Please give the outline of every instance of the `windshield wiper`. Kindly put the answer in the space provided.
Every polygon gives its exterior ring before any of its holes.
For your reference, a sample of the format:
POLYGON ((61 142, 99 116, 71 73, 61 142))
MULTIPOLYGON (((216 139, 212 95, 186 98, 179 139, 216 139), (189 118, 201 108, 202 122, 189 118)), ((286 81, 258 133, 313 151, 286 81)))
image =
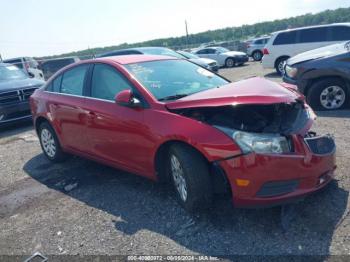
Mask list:
POLYGON ((176 94, 174 95, 168 96, 158 99, 158 101, 163 101, 174 100, 182 98, 187 96, 190 94, 176 94))

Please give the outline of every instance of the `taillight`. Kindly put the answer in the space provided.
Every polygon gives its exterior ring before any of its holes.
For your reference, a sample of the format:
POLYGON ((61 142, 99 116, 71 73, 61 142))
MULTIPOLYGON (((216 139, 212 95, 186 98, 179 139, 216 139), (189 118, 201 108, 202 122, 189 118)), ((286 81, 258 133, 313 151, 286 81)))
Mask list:
POLYGON ((265 55, 269 55, 269 52, 267 48, 264 48, 263 51, 264 56, 265 55))

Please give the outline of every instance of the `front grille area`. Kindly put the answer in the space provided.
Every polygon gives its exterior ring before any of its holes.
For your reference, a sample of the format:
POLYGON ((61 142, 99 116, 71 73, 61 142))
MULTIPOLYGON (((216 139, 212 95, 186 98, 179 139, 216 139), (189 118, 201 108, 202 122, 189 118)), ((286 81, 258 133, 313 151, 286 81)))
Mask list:
POLYGON ((259 197, 272 197, 281 195, 293 192, 298 186, 300 181, 296 180, 289 180, 287 181, 280 181, 268 182, 263 185, 260 189, 256 195, 259 197))
POLYGON ((30 96, 32 95, 37 88, 38 87, 33 87, 35 88, 25 88, 18 90, 14 91, 4 92, 0 93, 0 105, 3 104, 10 104, 20 102, 28 101, 30 96))
POLYGON ((334 152, 336 147, 335 144, 334 139, 329 135, 324 135, 326 136, 310 137, 305 138, 305 141, 309 148, 311 152, 317 155, 325 155, 330 154, 334 152))
POLYGON ((0 93, 0 104, 5 104, 19 102, 20 100, 20 91, 10 91, 12 92, 8 92, 0 93))

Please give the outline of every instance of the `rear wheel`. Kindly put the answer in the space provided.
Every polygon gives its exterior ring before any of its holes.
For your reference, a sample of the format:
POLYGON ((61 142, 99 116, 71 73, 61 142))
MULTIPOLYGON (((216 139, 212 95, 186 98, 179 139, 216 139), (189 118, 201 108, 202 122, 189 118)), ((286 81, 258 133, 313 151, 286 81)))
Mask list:
POLYGON ((200 154, 190 147, 179 144, 176 144, 171 147, 169 151, 169 171, 175 190, 178 202, 189 212, 192 212, 200 209, 207 208, 211 205, 213 193, 212 192, 210 176, 208 166, 204 158, 200 154))
POLYGON ((64 160, 65 160, 67 155, 63 152, 60 145, 55 132, 49 123, 45 122, 40 125, 39 130, 39 138, 42 149, 46 157, 51 161, 56 162, 60 162, 64 160))
POLYGON ((261 51, 254 51, 252 55, 252 56, 255 62, 256 61, 261 61, 263 55, 261 51))
POLYGON ((235 66, 236 64, 234 59, 232 58, 227 58, 225 62, 225 66, 228 68, 231 68, 235 66))
POLYGON ((276 61, 275 66, 276 71, 279 75, 283 75, 285 71, 285 68, 284 70, 285 63, 288 59, 288 57, 282 57, 280 58, 276 61))
POLYGON ((347 91, 346 85, 340 79, 334 78, 328 78, 315 82, 311 87, 307 94, 307 101, 311 106, 315 110, 332 110, 341 109, 345 107, 349 102, 349 95, 347 91))

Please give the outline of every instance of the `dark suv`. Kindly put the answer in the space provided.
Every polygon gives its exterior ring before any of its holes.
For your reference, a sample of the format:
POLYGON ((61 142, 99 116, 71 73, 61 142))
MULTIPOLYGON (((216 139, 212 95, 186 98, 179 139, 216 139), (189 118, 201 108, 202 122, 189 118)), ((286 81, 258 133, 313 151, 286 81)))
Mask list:
POLYGON ((0 125, 14 121, 26 119, 31 118, 31 114, 29 106, 29 98, 32 93, 37 89, 42 86, 46 82, 33 78, 29 78, 22 70, 15 66, 10 64, 0 63, 0 125))
POLYGON ((302 92, 306 97, 309 104, 316 110, 332 110, 344 108, 349 106, 350 98, 350 42, 344 42, 342 43, 328 46, 303 53, 296 56, 288 60, 285 66, 285 73, 283 78, 285 82, 297 85, 300 92, 302 92))

